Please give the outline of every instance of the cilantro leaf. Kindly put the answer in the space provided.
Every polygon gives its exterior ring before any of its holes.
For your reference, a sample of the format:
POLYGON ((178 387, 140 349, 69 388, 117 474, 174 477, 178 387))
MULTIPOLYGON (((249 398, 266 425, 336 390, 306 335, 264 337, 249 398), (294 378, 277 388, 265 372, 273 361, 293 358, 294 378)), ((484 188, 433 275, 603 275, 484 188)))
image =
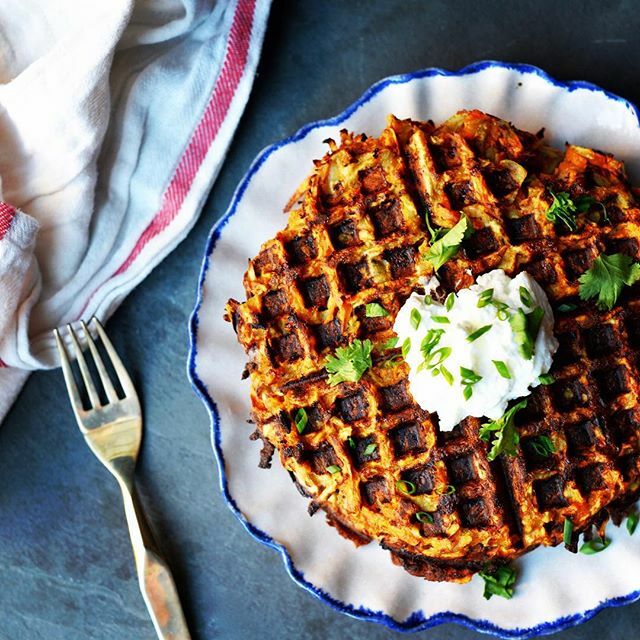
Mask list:
POLYGON ((563 223, 572 231, 577 231, 576 215, 580 213, 586 213, 593 206, 597 205, 603 208, 605 222, 608 221, 606 207, 600 202, 588 195, 579 196, 575 200, 571 198, 570 194, 566 192, 561 192, 555 193, 549 189, 549 192, 553 199, 552 203, 546 213, 546 218, 555 224, 563 223))
POLYGON ((367 318, 384 317, 389 315, 388 311, 380 304, 376 302, 366 304, 365 310, 365 315, 367 318))
POLYGON ((473 233, 473 228, 470 224, 466 216, 462 215, 456 224, 442 235, 439 235, 440 229, 437 233, 429 226, 432 242, 425 257, 432 265, 436 272, 447 261, 456 254, 463 240, 468 237, 473 233))
POLYGON ((617 253, 610 255, 602 254, 594 260, 592 266, 579 279, 580 284, 579 293, 581 299, 586 300, 592 298, 597 298, 596 304, 600 310, 610 310, 616 302, 624 285, 631 286, 640 279, 640 263, 634 262, 629 256, 617 253))
POLYGON ((484 570, 479 573, 480 577, 485 581, 483 597, 488 600, 494 595, 500 596, 509 599, 513 596, 516 577, 516 571, 513 567, 507 566, 501 566, 492 571, 484 570))
POLYGON ((493 439, 492 446, 487 457, 489 461, 495 460, 499 454, 516 455, 519 442, 519 435, 514 423, 515 414, 520 410, 527 406, 527 401, 523 400, 507 410, 501 418, 485 423, 480 427, 479 438, 489 443, 493 434, 493 439))
POLYGON ((371 340, 364 340, 354 339, 352 343, 345 347, 341 347, 337 348, 334 355, 327 358, 325 362, 325 367, 329 375, 328 384, 333 386, 345 381, 354 382, 359 381, 365 371, 372 366, 372 361, 371 354, 373 347, 371 340))

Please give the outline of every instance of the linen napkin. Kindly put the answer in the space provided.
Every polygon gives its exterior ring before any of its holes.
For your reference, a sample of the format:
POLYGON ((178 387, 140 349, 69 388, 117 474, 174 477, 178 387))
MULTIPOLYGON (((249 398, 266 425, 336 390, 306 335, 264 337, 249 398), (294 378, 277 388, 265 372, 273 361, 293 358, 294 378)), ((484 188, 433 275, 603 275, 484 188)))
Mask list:
POLYGON ((111 0, 102 3, 83 0, 2 0, 0 7, 0 408, 1 421, 27 376, 27 371, 58 364, 50 329, 91 315, 107 318, 125 297, 184 237, 194 223, 220 167, 250 91, 264 35, 270 0, 111 0))

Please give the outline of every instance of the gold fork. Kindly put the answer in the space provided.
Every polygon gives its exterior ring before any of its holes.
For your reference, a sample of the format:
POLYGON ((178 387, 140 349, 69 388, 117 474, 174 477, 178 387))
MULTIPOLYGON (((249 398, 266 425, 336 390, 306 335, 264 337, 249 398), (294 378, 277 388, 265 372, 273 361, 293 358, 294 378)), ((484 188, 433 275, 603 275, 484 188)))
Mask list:
POLYGON ((123 497, 126 517, 134 553, 136 568, 141 591, 158 636, 162 640, 189 640, 190 636, 170 569, 158 552, 134 488, 134 472, 142 436, 142 417, 138 396, 127 372, 99 321, 94 317, 91 321, 110 360, 124 394, 124 398, 119 398, 86 322, 81 322, 85 339, 108 401, 102 405, 76 333, 71 325, 66 325, 90 405, 89 409, 84 408, 79 388, 75 380, 68 351, 58 329, 54 330, 65 380, 75 416, 85 440, 96 456, 118 481, 123 497))

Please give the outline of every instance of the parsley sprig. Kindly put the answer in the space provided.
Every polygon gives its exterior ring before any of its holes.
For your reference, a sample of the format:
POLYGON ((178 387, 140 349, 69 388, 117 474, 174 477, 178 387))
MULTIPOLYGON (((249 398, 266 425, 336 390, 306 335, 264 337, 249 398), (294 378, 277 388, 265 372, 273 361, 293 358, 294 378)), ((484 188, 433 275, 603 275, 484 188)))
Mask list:
POLYGON ((491 571, 485 569, 479 573, 480 577, 484 580, 484 591, 483 595, 485 599, 489 599, 494 595, 500 596, 507 599, 512 598, 517 574, 515 568, 508 566, 501 566, 496 569, 491 571))
POLYGON ((579 294, 582 300, 597 298, 597 307, 602 310, 610 310, 616 302, 622 290, 624 285, 631 286, 640 279, 640 263, 634 262, 629 256, 617 253, 611 255, 601 254, 593 263, 589 270, 580 276, 579 281, 580 285, 579 294))
POLYGON ((514 423, 515 415, 518 411, 526 407, 527 401, 523 400, 507 410, 501 418, 485 423, 480 427, 479 438, 486 442, 490 442, 493 435, 492 445, 487 457, 490 462, 502 454, 516 455, 519 442, 519 435, 514 423))
POLYGON ((549 189, 549 192, 553 199, 551 204, 546 213, 546 218, 555 224, 563 223, 572 231, 577 230, 576 216, 580 213, 585 213, 594 205, 599 205, 603 207, 606 221, 606 210, 603 205, 590 196, 584 194, 573 200, 568 192, 561 192, 555 193, 549 189))
POLYGON ((441 228, 437 229, 433 229, 430 224, 428 214, 425 218, 431 237, 431 244, 425 257, 432 265, 436 272, 444 264, 457 253, 463 240, 469 237, 473 232, 473 228, 465 215, 461 216, 459 221, 450 229, 446 230, 441 228))
POLYGON ((327 358, 325 362, 325 367, 329 375, 328 381, 329 385, 334 386, 342 382, 358 382, 362 376, 372 365, 372 360, 371 353, 373 349, 373 343, 368 339, 363 341, 355 338, 352 343, 345 347, 341 347, 337 348, 334 355, 327 358))

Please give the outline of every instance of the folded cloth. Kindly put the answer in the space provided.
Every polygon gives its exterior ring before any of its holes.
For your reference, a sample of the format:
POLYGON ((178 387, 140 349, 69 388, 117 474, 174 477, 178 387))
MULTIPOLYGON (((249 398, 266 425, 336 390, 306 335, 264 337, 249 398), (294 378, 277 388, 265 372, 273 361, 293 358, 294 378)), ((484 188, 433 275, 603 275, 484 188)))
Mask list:
POLYGON ((270 0, 110 0, 104 3, 81 0, 2 0, 0 7, 0 175, 2 187, 0 210, 0 421, 24 381, 25 371, 58 364, 50 329, 91 315, 107 318, 135 285, 183 239, 195 220, 218 171, 249 94, 263 40, 270 0))

